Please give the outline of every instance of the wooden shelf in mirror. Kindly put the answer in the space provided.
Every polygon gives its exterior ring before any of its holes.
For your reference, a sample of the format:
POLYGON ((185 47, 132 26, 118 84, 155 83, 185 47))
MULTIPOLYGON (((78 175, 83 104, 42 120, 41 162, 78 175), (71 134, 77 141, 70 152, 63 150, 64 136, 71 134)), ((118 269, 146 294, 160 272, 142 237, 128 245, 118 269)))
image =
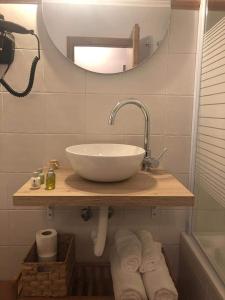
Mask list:
POLYGON ((172 0, 172 8, 175 9, 183 9, 194 10, 198 10, 200 6, 200 0, 172 0))
MULTIPOLYGON (((200 1, 202 0, 172 0, 172 8, 175 9, 183 9, 198 10, 200 7, 200 1)), ((208 7, 209 5, 209 10, 212 10, 225 11, 225 0, 209 0, 209 2, 208 7)))
MULTIPOLYGON (((89 36, 91 37, 85 36, 86 37, 78 36, 67 36, 67 58, 71 59, 76 65, 75 56, 75 51, 76 47, 95 47, 100 48, 104 47, 115 48, 129 48, 133 50, 132 52, 133 58, 133 67, 134 67, 138 66, 140 57, 140 42, 141 44, 140 35, 140 28, 139 24, 135 24, 133 28, 132 29, 131 35, 129 38, 97 37, 89 36)), ((126 72, 126 69, 122 70, 126 72)), ((126 65, 123 66, 126 67, 126 65)))
POLYGON ((60 169, 56 171, 56 189, 51 191, 45 190, 44 185, 41 189, 35 190, 30 190, 30 180, 14 194, 13 198, 15 206, 99 206, 101 205, 127 207, 150 206, 193 206, 194 202, 194 195, 188 190, 173 176, 167 172, 162 170, 156 170, 149 173, 141 171, 135 176, 125 181, 114 183, 98 183, 85 180, 78 176, 71 169, 60 169))

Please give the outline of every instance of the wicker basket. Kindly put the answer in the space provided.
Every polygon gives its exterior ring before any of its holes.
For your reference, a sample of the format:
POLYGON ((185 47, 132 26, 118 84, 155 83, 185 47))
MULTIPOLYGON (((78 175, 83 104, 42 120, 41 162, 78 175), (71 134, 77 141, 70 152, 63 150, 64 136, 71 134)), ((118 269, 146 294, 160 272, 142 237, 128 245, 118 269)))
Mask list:
POLYGON ((75 261, 75 240, 73 235, 69 234, 58 234, 58 256, 56 262, 38 262, 38 258, 37 253, 36 244, 35 242, 30 251, 24 261, 22 265, 22 292, 23 296, 29 296, 56 297, 62 297, 66 296, 70 294, 70 289, 73 273, 75 261))

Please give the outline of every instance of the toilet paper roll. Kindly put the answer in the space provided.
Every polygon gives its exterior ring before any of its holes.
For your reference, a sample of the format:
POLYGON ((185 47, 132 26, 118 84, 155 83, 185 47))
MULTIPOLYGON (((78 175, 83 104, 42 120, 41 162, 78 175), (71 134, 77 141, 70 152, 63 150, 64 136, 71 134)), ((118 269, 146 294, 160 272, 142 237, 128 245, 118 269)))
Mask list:
POLYGON ((44 229, 46 230, 41 230, 36 233, 36 238, 37 252, 39 259, 39 261, 52 261, 56 260, 57 252, 57 234, 56 230, 52 229, 44 229))

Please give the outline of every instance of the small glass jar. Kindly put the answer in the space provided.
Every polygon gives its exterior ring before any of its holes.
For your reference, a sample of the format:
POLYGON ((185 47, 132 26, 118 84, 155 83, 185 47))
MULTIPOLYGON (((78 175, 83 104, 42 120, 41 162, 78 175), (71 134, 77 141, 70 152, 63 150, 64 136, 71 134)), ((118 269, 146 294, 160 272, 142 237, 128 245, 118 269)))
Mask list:
POLYGON ((55 170, 59 169, 59 161, 57 160, 50 160, 49 163, 49 168, 55 170))
POLYGON ((34 172, 31 178, 31 189, 39 189, 41 186, 41 180, 39 174, 39 172, 37 171, 35 172, 34 172))
POLYGON ((42 168, 38 169, 37 171, 39 174, 41 185, 45 183, 45 175, 42 168))
POLYGON ((55 189, 56 176, 54 170, 55 169, 50 168, 47 173, 46 178, 46 190, 51 190, 55 189))

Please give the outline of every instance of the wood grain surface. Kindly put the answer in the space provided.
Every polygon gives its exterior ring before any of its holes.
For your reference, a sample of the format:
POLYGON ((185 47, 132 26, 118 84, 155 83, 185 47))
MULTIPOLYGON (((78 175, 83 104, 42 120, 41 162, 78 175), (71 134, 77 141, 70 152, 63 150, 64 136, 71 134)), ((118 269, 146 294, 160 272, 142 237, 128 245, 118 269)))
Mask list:
POLYGON ((16 192, 13 197, 14 201, 14 205, 21 206, 49 206, 53 205, 58 206, 96 206, 105 205, 126 207, 127 206, 193 206, 194 202, 194 195, 184 187, 175 177, 163 170, 158 170, 148 173, 140 171, 137 175, 125 181, 114 183, 101 183, 93 182, 83 179, 69 169, 60 169, 56 171, 56 189, 51 191, 45 190, 44 186, 37 190, 30 190, 30 180, 16 192))

